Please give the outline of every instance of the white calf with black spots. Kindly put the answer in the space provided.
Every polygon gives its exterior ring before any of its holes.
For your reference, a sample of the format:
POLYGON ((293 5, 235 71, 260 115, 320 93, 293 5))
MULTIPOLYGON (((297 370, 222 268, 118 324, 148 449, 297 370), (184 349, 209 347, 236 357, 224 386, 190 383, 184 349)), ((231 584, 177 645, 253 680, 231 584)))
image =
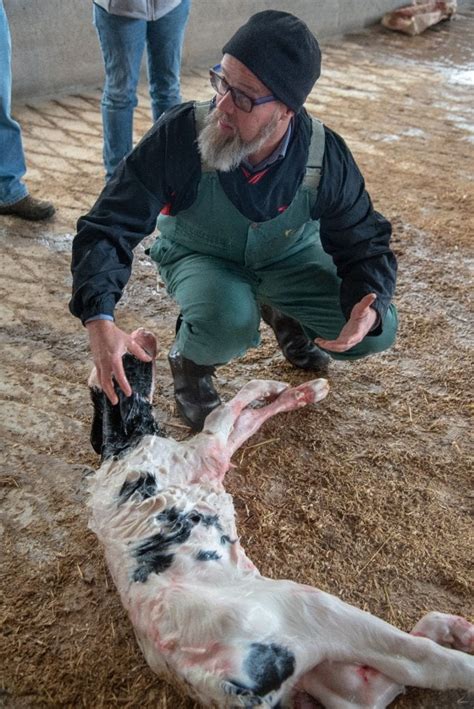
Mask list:
MULTIPOLYGON (((95 409, 92 442, 104 460, 91 482, 90 525, 103 545, 110 570, 148 664, 157 673, 179 683, 205 707, 312 707, 314 698, 330 709, 386 707, 407 685, 430 688, 474 690, 474 644, 474 626, 458 617, 433 612, 425 616, 409 634, 318 589, 290 581, 265 578, 260 574, 239 544, 232 498, 222 485, 233 454, 268 418, 278 413, 295 409, 323 400, 329 389, 322 378, 293 388, 275 381, 251 381, 232 400, 209 414, 203 432, 182 443, 163 436, 154 420, 150 403, 153 383, 153 367, 126 355, 123 362, 135 393, 129 400, 120 394, 120 404, 113 408, 90 378, 95 409)), ((153 336, 140 329, 133 335, 153 356, 157 350, 153 336)))

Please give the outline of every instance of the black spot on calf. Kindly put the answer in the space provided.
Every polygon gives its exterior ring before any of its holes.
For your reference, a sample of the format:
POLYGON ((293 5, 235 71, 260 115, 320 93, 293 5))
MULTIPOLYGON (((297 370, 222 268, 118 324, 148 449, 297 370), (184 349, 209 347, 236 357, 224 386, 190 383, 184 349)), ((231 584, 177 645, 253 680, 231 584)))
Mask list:
POLYGON ((289 650, 282 646, 273 643, 268 645, 257 643, 253 643, 244 664, 244 669, 253 683, 253 690, 262 696, 278 689, 284 681, 293 674, 295 667, 295 659, 293 654, 289 650))
POLYGON ((147 538, 136 545, 132 553, 138 563, 133 575, 133 581, 145 582, 151 573, 160 574, 171 566, 175 553, 180 545, 187 541, 194 527, 202 521, 202 515, 194 509, 189 512, 179 511, 174 505, 157 514, 156 517, 157 521, 162 522, 162 530, 156 534, 147 538))
POLYGON ((201 519, 202 523, 205 527, 208 527, 215 526, 217 530, 222 532, 223 530, 221 525, 217 514, 213 515, 201 515, 201 519))
POLYGON ((233 680, 226 683, 225 691, 245 698, 245 706, 256 706, 252 703, 257 697, 260 703, 261 699, 270 693, 278 690, 284 682, 295 672, 295 659, 293 653, 284 647, 273 643, 269 644, 253 643, 244 661, 243 669, 249 680, 248 682, 240 682, 233 680))
POLYGON ((157 483, 154 475, 148 472, 149 473, 142 473, 136 480, 130 481, 126 480, 123 484, 119 493, 119 505, 123 504, 132 497, 135 493, 139 494, 141 500, 147 499, 155 495, 158 489, 157 483))
POLYGON ((196 556, 197 561, 205 561, 218 560, 222 557, 216 552, 218 551, 212 550, 207 551, 205 550, 200 550, 196 556))
POLYGON ((168 554, 168 555, 156 553, 149 551, 147 554, 142 556, 140 560, 140 563, 135 570, 133 576, 133 581, 145 583, 152 572, 158 574, 167 570, 172 564, 174 556, 173 554, 168 554))
POLYGON ((183 516, 183 512, 180 511, 174 506, 166 509, 156 515, 156 519, 161 522, 165 523, 167 527, 173 526, 174 523, 183 516))
POLYGON ((220 539, 220 543, 223 545, 225 545, 227 543, 231 544, 235 544, 237 540, 233 540, 227 535, 222 535, 220 539))
POLYGON ((169 535, 158 533, 146 539, 138 544, 134 551, 134 555, 137 561, 137 565, 133 577, 134 581, 145 582, 151 573, 159 574, 168 569, 171 565, 173 560, 174 554, 170 552, 170 547, 175 543, 180 543, 184 541, 190 536, 190 529, 181 529, 174 534, 169 535))

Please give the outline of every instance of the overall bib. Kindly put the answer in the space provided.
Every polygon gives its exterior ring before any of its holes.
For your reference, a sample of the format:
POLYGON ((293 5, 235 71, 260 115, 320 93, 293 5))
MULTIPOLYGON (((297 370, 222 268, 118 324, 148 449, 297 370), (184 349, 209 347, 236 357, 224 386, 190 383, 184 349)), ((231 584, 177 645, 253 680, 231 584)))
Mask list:
MULTIPOLYGON (((300 322, 309 338, 335 339, 345 323, 339 300, 340 282, 332 258, 323 251, 319 235, 319 222, 311 219, 311 208, 316 198, 324 150, 324 127, 318 120, 312 118, 312 135, 305 176, 291 204, 280 215, 264 222, 252 222, 240 213, 226 195, 220 184, 217 172, 204 164, 196 198, 192 205, 175 216, 160 214, 156 223, 161 234, 149 252, 158 265, 160 274, 169 294, 175 299, 181 310, 183 321, 177 336, 176 347, 185 358, 202 365, 224 364, 259 344, 260 303, 267 303, 300 322)), ((336 359, 354 359, 387 349, 394 342, 396 327, 396 312, 392 305, 384 321, 384 332, 379 336, 367 337, 347 353, 328 353, 336 359)), ((209 103, 196 103, 196 123, 198 134, 209 110, 209 103)))

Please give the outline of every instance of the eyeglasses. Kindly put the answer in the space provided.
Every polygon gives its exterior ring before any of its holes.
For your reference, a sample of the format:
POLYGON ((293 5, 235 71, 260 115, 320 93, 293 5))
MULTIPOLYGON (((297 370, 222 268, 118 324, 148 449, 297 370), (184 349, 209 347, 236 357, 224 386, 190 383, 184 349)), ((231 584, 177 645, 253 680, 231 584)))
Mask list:
POLYGON ((223 96, 229 92, 230 92, 234 105, 245 112, 250 113, 254 106, 278 100, 275 96, 271 95, 255 99, 253 99, 243 92, 229 85, 225 78, 218 73, 222 66, 219 64, 209 70, 210 74, 210 82, 212 87, 219 95, 223 96))

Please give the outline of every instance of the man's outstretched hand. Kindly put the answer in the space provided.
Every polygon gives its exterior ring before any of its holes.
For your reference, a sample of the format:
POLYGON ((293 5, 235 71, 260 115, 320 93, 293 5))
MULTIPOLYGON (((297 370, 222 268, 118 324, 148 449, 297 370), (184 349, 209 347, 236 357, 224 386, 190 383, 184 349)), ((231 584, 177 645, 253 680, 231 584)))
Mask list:
POLYGON ((114 389, 114 379, 126 397, 131 396, 132 390, 125 374, 122 362, 123 355, 128 352, 144 362, 149 362, 153 359, 140 345, 136 340, 116 326, 114 322, 106 320, 95 320, 86 324, 90 341, 90 346, 97 372, 98 382, 110 401, 114 405, 118 403, 118 398, 114 389))
POLYGON ((367 334, 374 326, 378 317, 377 313, 371 306, 375 301, 377 296, 374 294, 368 294, 358 303, 353 308, 349 319, 342 329, 336 340, 327 340, 320 338, 314 339, 315 344, 326 350, 336 352, 344 352, 350 349, 362 341, 367 334))

